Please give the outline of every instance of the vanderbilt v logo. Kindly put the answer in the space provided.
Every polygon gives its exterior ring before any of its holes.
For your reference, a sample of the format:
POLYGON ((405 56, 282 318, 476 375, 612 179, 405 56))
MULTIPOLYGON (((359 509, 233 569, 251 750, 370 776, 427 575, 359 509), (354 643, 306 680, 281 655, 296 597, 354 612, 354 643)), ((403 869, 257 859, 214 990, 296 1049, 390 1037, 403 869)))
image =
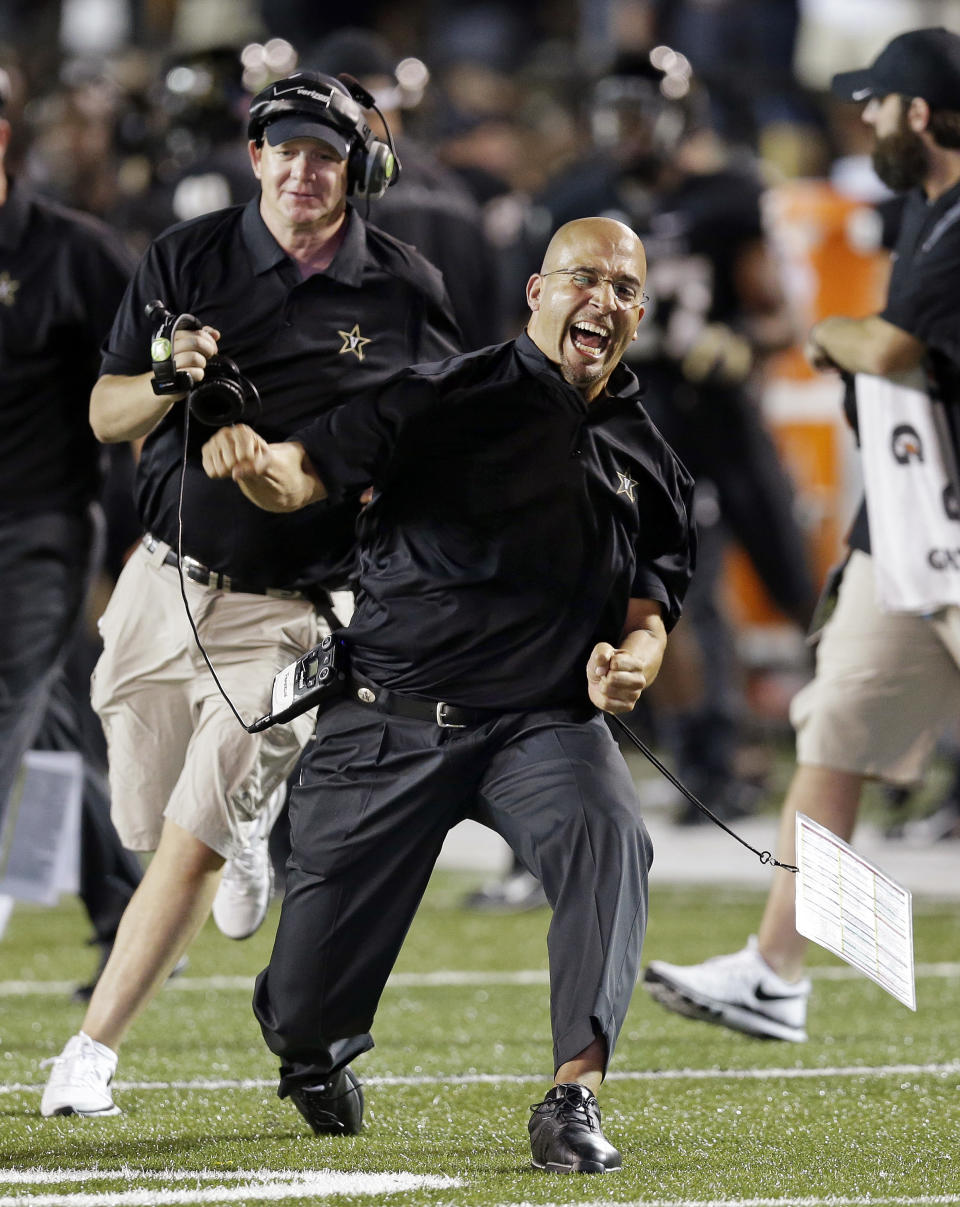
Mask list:
POLYGON ((361 362, 364 358, 364 349, 371 339, 360 335, 358 323, 355 323, 350 331, 338 330, 337 334, 345 341, 339 352, 341 355, 345 353, 353 353, 361 362))
POLYGON ((625 494, 631 502, 636 502, 634 490, 638 483, 623 473, 617 470, 619 482, 617 494, 625 494))

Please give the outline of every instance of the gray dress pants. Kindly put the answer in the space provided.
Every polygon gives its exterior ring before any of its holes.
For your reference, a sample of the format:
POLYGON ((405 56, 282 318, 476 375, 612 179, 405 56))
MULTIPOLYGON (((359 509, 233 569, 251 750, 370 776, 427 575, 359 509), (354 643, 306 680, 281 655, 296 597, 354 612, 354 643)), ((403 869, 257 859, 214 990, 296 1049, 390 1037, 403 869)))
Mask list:
POLYGON ((270 964, 257 980, 253 1005, 268 1045, 281 1060, 280 1097, 295 1087, 317 1083, 374 1045, 370 1033, 378 1002, 449 829, 469 815, 495 828, 542 883, 553 912, 548 937, 554 1069, 601 1036, 611 1057, 636 982, 647 918, 647 878, 653 852, 627 766, 601 716, 592 710, 552 710, 504 714, 467 728, 443 728, 432 722, 393 716, 351 700, 334 704, 319 716, 316 737, 303 758, 301 784, 292 791, 290 810, 292 850, 280 920, 270 964))

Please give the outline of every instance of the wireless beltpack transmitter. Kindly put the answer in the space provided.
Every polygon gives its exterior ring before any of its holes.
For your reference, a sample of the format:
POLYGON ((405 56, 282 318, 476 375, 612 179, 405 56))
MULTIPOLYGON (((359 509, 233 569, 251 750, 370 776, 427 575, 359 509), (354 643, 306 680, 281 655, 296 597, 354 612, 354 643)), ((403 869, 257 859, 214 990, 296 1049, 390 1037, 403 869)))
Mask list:
POLYGON ((270 714, 256 723, 255 728, 285 722, 320 704, 326 704, 344 693, 347 685, 346 650, 344 644, 333 635, 327 635, 320 643, 277 673, 274 679, 270 714))

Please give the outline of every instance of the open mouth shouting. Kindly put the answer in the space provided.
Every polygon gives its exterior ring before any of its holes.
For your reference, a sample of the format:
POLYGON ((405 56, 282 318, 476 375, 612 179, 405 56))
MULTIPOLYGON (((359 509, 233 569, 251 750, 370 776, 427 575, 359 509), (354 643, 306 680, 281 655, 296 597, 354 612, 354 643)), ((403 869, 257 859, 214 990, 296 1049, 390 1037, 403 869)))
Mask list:
POLYGON ((569 334, 574 347, 580 354, 590 360, 600 360, 604 355, 611 341, 612 335, 610 330, 598 324, 584 320, 580 320, 571 324, 569 334))

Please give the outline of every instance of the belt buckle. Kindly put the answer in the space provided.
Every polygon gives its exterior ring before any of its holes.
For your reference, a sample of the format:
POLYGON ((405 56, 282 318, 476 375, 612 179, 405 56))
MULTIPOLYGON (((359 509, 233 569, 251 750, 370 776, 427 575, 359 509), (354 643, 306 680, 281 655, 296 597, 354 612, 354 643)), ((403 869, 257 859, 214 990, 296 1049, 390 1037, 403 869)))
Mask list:
POLYGON ((180 559, 180 565, 183 572, 187 577, 203 586, 209 586, 210 582, 211 573, 209 569, 188 555, 183 555, 180 559))
POLYGON ((445 702, 438 702, 436 706, 436 723, 439 728, 466 728, 466 724, 448 722, 445 717, 448 706, 445 702))

